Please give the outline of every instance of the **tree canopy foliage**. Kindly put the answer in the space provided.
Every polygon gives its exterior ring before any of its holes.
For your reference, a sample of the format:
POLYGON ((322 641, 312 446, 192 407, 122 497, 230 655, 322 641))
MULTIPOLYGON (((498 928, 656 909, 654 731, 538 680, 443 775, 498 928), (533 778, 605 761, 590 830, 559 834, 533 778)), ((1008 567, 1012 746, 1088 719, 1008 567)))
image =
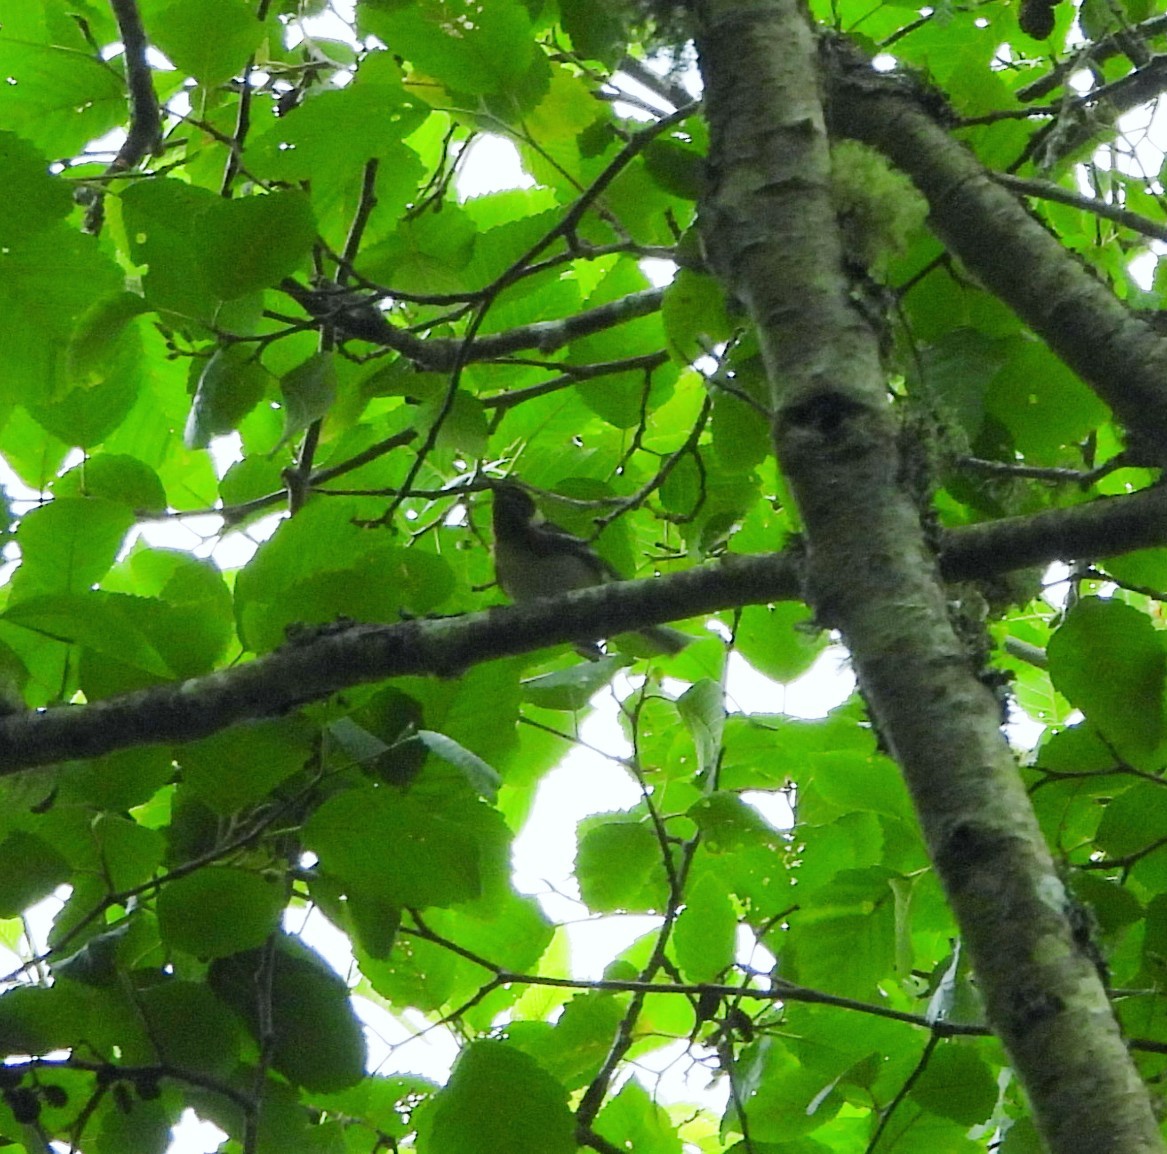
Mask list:
POLYGON ((0 16, 0 453, 9 470, 0 612, 0 940, 10 953, 0 1005, 0 1142, 14 1150, 161 1153, 188 1107, 224 1130, 223 1151, 460 1154, 817 1154, 1162 1150, 1156 1119, 1167 1052, 1167 652, 1158 599, 1167 585, 1167 354, 1156 253, 1167 232, 1156 121, 1167 17, 1137 0, 973 0, 922 7, 873 0, 709 0, 655 9, 620 0, 359 0, 347 14, 320 0, 21 0, 0 16), (633 804, 581 822, 574 868, 579 919, 642 915, 650 928, 589 980, 573 968, 567 924, 512 880, 511 845, 598 694, 615 684, 633 804), (490 562, 492 486, 505 477, 528 488, 547 517, 588 540, 623 581, 507 608, 490 562), (821 721, 783 715, 780 688, 812 667, 835 633, 849 648, 863 691, 821 721), (370 1046, 354 999, 457 1041, 459 1055, 443 1083, 370 1046), (467 180, 480 138, 508 140, 526 174, 523 186, 476 192, 467 180), (300 928, 310 908, 348 936, 353 966, 338 974, 300 928), (726 688, 741 658, 773 684, 771 709, 746 713, 726 688), (707 1070, 714 1093, 682 1101, 653 1082, 663 1064, 707 1070), (693 638, 677 656, 646 653, 634 630, 670 621, 693 638), (1000 729, 1009 716, 1042 731, 1033 748, 1011 752, 1000 729), (793 818, 779 829, 753 804, 759 790, 784 794, 793 818), (572 642, 610 638, 599 660, 582 661, 572 642))

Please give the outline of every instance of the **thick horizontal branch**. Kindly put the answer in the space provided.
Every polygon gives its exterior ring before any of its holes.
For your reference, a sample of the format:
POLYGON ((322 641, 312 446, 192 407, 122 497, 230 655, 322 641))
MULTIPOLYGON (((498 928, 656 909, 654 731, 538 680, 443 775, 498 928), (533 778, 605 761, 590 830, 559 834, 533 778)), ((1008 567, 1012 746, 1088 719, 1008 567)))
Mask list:
POLYGON ((77 706, 13 715, 0 722, 0 775, 53 761, 90 757, 138 744, 194 740, 241 722, 277 716, 351 686, 408 674, 456 675, 479 662, 717 610, 733 605, 793 598, 799 589, 793 558, 782 554, 742 558, 660 579, 616 583, 522 606, 500 606, 456 617, 416 620, 393 625, 325 625, 249 663, 202 677, 77 706))
POLYGON ((1167 342, 1139 315, 1128 309, 1075 255, 1071 253, 924 108, 919 94, 894 75, 881 75, 866 67, 850 66, 834 71, 828 106, 832 133, 855 138, 881 151, 912 180, 930 204, 930 227, 988 290, 1001 299, 1112 408, 1127 430, 1134 448, 1145 463, 1162 463, 1167 442, 1167 342))
POLYGON ((1008 571, 1047 565, 1054 561, 1106 559, 1139 549, 1167 545, 1167 487, 1160 485, 1129 495, 1105 498, 1077 506, 968 526, 944 534, 940 556, 942 573, 948 580, 984 578, 1008 571))
MULTIPOLYGON (((615 583, 521 606, 503 606, 450 618, 417 620, 394 625, 331 625, 309 630, 277 651, 229 670, 83 705, 15 714, 0 720, 0 775, 52 762, 98 756, 134 745, 193 741, 239 723, 278 716, 352 686, 407 674, 455 675, 482 661, 747 605, 797 599, 801 591, 800 558, 793 550, 781 554, 731 557, 719 563, 656 579, 615 583)), ((949 580, 975 578, 1059 560, 1104 557, 1167 542, 1167 488, 1157 487, 1134 495, 1102 499, 1086 505, 963 528, 945 535, 941 556, 942 573, 949 580)))

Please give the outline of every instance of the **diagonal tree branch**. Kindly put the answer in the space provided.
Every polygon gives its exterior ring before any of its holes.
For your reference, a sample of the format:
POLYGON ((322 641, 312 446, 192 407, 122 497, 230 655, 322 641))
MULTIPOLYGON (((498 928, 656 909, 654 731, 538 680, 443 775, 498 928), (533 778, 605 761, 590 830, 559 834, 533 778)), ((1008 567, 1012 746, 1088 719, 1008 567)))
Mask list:
POLYGON ((1063 247, 981 164, 965 146, 953 139, 925 108, 918 92, 894 75, 879 74, 854 58, 840 64, 840 52, 829 70, 827 111, 832 134, 855 138, 881 151, 911 179, 930 204, 930 227, 988 290, 1001 299, 1112 408, 1127 430, 1132 447, 1142 462, 1157 464, 1167 459, 1167 343, 1142 317, 1126 308, 1091 271, 1063 247))
POLYGON ((993 173, 993 178, 1005 188, 1023 196, 1045 199, 1074 207, 1112 221, 1135 232, 1153 239, 1167 241, 1167 224, 1160 223, 1119 205, 1081 194, 1047 180, 1018 178, 1004 173, 993 173))
POLYGON ((154 90, 152 73, 146 55, 148 43, 135 0, 111 0, 111 5, 116 19, 123 44, 130 114, 130 124, 127 136, 110 167, 109 172, 124 171, 134 167, 158 146, 161 133, 161 116, 158 101, 154 90))
MULTIPOLYGON (((161 112, 153 84, 153 75, 147 59, 148 42, 136 0, 111 0, 111 5, 122 41, 130 118, 126 137, 114 158, 103 173, 104 177, 116 176, 132 169, 159 147, 162 131, 161 112)), ((104 218, 104 187, 94 192, 85 216, 84 231, 94 234, 100 232, 104 218)))

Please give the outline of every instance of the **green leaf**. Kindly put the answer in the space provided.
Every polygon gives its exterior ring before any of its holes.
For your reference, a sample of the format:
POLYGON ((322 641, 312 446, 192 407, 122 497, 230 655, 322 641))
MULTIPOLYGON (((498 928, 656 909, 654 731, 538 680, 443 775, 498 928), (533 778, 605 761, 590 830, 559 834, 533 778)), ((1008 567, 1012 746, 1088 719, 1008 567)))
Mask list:
POLYGON ((780 682, 790 682, 810 668, 816 658, 829 643, 829 636, 823 631, 813 627, 813 615, 807 607, 799 602, 786 601, 764 606, 746 606, 741 613, 735 639, 742 654, 758 671, 780 682))
POLYGON ((923 1110, 912 1099, 901 1105, 894 1114, 885 1132, 891 1148, 903 1151, 907 1154, 929 1154, 933 1151, 943 1150, 948 1154, 980 1154, 984 1144, 967 1138, 968 1127, 923 1110))
POLYGON ((110 438, 130 412, 138 398, 139 367, 135 348, 126 348, 127 357, 110 366, 110 373, 106 378, 91 386, 72 388, 62 396, 49 402, 30 404, 29 411, 42 426, 62 441, 87 449, 95 447, 110 438))
POLYGON ((6 194, 0 202, 0 244, 8 245, 51 225, 67 216, 72 208, 72 194, 67 182, 48 171, 48 162, 26 139, 4 130, 0 135, 0 177, 6 194))
POLYGON ((512 1040, 532 1056, 569 1091, 579 1089, 590 1081, 600 1069, 610 1050, 611 1040, 617 1030, 624 1011, 624 1001, 612 993, 592 992, 576 994, 564 1007, 552 1030, 512 1032, 512 1040))
POLYGON ((403 5, 399 0, 371 0, 361 6, 360 24, 436 80, 454 91, 476 95, 503 91, 526 71, 533 59, 532 27, 526 8, 515 0, 495 0, 487 7, 464 0, 421 0, 403 5))
POLYGON ((1165 736, 1164 722, 1165 658, 1162 638, 1145 615, 1119 601, 1086 597, 1074 607, 1048 644, 1049 672, 1055 688, 1076 705, 1120 753, 1138 766, 1155 764, 1165 736))
POLYGON ((1034 340, 1025 342, 993 379, 985 398, 986 412, 996 418, 1012 435, 1015 447, 1026 456, 1041 461, 1056 462, 1061 447, 1078 443, 1107 416, 1106 407, 1069 368, 1042 343, 1034 340))
POLYGON ((1096 837, 1097 845, 1110 856, 1120 858, 1143 852, 1162 841, 1164 822, 1167 818, 1167 800, 1160 795, 1164 792, 1152 783, 1140 782, 1122 791, 1107 804, 1098 827, 1096 837))
POLYGON ((986 1122, 991 1116, 998 1099, 998 1087, 991 1071, 974 1049, 958 1042, 948 1042, 940 1045, 932 1054, 919 1079, 914 1082, 911 1089, 912 1098, 930 1112, 969 1126, 986 1122))
POLYGON ((124 454, 99 453, 92 456, 62 476, 54 485, 54 494, 58 499, 95 497, 122 504, 136 513, 161 515, 166 509, 166 494, 156 471, 138 459, 124 454))
POLYGON ((284 522, 237 577, 235 588, 235 612, 244 643, 256 652, 276 647, 284 641, 286 628, 333 621, 340 616, 363 621, 400 621, 402 610, 420 615, 437 609, 453 589, 453 575, 446 560, 420 550, 393 546, 388 534, 353 525, 354 511, 341 500, 310 502, 296 517, 284 522))
POLYGON ((281 446, 315 421, 326 416, 335 401, 337 380, 332 352, 323 352, 315 355, 285 375, 280 383, 284 404, 284 427, 280 442, 281 446))
MULTIPOLYGON (((706 161, 702 153, 675 140, 657 138, 649 143, 643 153, 645 165, 655 182, 670 195, 684 199, 698 201, 707 184, 705 169, 706 161)), ((677 277, 684 276, 688 270, 682 269, 677 277)), ((718 300, 722 299, 721 292, 716 289, 718 300)), ((714 284, 712 278, 701 277, 706 280, 714 284)))
POLYGON ((211 190, 170 178, 137 182, 122 194, 121 204, 130 257, 134 261, 149 268, 142 281, 147 303, 161 312, 174 314, 177 318, 210 322, 217 302, 202 263, 200 229, 205 214, 217 205, 217 198, 211 190))
POLYGON ((401 909, 387 900, 380 894, 367 894, 351 884, 345 896, 344 910, 356 945, 371 958, 380 959, 388 958, 398 940, 401 918, 401 909))
POLYGON ((231 200, 217 199, 201 211, 194 223, 198 241, 197 258, 209 289, 223 300, 230 300, 275 284, 298 268, 307 256, 316 237, 316 224, 308 197, 297 191, 286 191, 231 200))
POLYGON ((220 814, 230 814, 262 799, 277 785, 303 768, 311 752, 312 737, 309 728, 294 718, 284 720, 266 721, 224 731, 183 747, 178 757, 184 781, 194 796, 220 814))
POLYGON ((595 1132, 617 1148, 636 1151, 636 1154, 681 1154, 682 1146, 681 1140, 664 1107, 653 1100, 637 1079, 629 1079, 615 1097, 606 1102, 596 1119, 595 1132))
POLYGON ((670 352, 680 363, 690 363, 713 353, 718 344, 724 343, 732 333, 732 326, 726 313, 724 291, 714 278, 682 268, 665 291, 661 314, 670 352))
POLYGON ((504 1042, 479 1041, 471 1043, 460 1055, 447 1086, 436 1095, 418 1132, 418 1154, 576 1154, 575 1123, 563 1088, 528 1055, 504 1042), (521 1110, 499 1110, 488 1105, 503 1102, 522 1102, 521 1110))
POLYGON ((73 1046, 86 1028, 86 1008, 77 988, 65 983, 58 983, 52 987, 17 986, 0 996, 0 1032, 6 1053, 37 1054, 73 1046))
POLYGON ((496 818, 494 812, 469 797, 452 797, 438 810, 416 792, 402 794, 392 789, 352 789, 328 799, 309 820, 304 829, 304 844, 318 855, 324 871, 366 893, 380 895, 387 904, 398 907, 446 906, 476 898, 482 891, 482 868, 496 818))
POLYGON ((843 1103, 843 1098, 837 1087, 837 1079, 825 1079, 820 1072, 806 1067, 776 1038, 764 1038, 747 1053, 739 1068, 740 1088, 737 1092, 737 1101, 749 1103, 747 1118, 752 1139, 764 1142, 786 1142, 809 1133, 828 1122, 837 1114, 843 1103))
POLYGON ((366 276, 399 286, 402 291, 433 292, 454 291, 454 286, 463 284, 462 271, 467 267, 474 250, 477 232, 469 216, 460 208, 446 206, 442 213, 405 218, 385 241, 369 248, 362 258, 361 271, 366 276))
POLYGON ((125 920, 113 928, 94 935, 78 950, 57 960, 54 970, 57 975, 77 984, 96 989, 107 989, 115 986, 119 980, 121 949, 125 941, 129 938, 134 927, 132 923, 125 920))
POLYGON ((103 874, 113 892, 128 890, 149 880, 162 863, 165 852, 165 840, 163 835, 132 820, 111 814, 100 814, 92 820, 91 834, 100 859, 103 874))
MULTIPOLYGON (((951 328, 951 306, 949 306, 947 331, 921 354, 920 373, 929 397, 934 397, 971 443, 979 436, 985 421, 986 399, 992 379, 1017 346, 1017 342, 1003 342, 970 328, 951 328)), ((929 294, 919 293, 912 296, 913 304, 925 300, 929 294)))
POLYGON ((0 918, 12 918, 20 916, 26 909, 51 893, 59 885, 69 880, 72 872, 68 862, 52 845, 34 834, 14 830, 0 844, 0 918))
POLYGON ((424 121, 425 110, 399 84, 383 80, 366 80, 363 66, 355 83, 339 90, 310 90, 305 101, 248 143, 249 169, 260 175, 284 181, 338 178, 373 157, 385 159, 394 167, 396 180, 412 175, 416 181, 424 176, 418 155, 402 141, 424 121))
POLYGON ((1075 871, 1070 879, 1074 896, 1087 907, 1096 920, 1100 931, 1104 934, 1115 934, 1125 927, 1137 923, 1145 914, 1137 897, 1128 889, 1117 883, 1091 873, 1075 871))
POLYGON ((268 376, 259 361, 240 345, 230 345, 218 349, 207 362, 200 376, 184 433, 184 443, 191 449, 206 448, 212 438, 235 430, 242 419, 258 404, 264 393, 268 376))
POLYGON ((688 981, 698 983, 715 981, 733 963, 737 917, 724 885, 710 873, 686 889, 685 905, 677 920, 674 933, 674 943, 680 968, 688 981))
POLYGON ((68 377, 75 384, 91 387, 104 381, 112 367, 125 365, 126 355, 133 356, 140 353, 140 341, 132 347, 126 347, 137 334, 130 326, 133 320, 147 310, 146 301, 136 293, 118 292, 97 301, 80 317, 67 349, 68 377))
MULTIPOLYGON (((452 404, 442 423, 437 442, 439 447, 451 451, 461 452, 468 456, 481 456, 486 450, 488 430, 486 414, 479 400, 459 389, 454 395, 452 404)), ((420 424, 432 424, 441 413, 444 403, 444 398, 426 403, 420 408, 420 424)))
POLYGON ((617 10, 598 5, 588 0, 559 0, 560 16, 564 29, 570 37, 574 48, 581 58, 597 60, 608 65, 615 65, 622 51, 625 39, 625 30, 617 10))
MULTIPOLYGON (((765 460, 772 452, 771 431, 765 414, 739 397, 713 386, 714 403, 711 425, 714 449, 720 462, 728 469, 737 472, 749 471, 765 460)), ((755 394, 764 390, 752 386, 751 378, 740 375, 732 383, 764 406, 766 402, 755 394)))
POLYGON ((777 846, 778 834, 755 809, 733 793, 720 791, 701 798, 689 811, 689 816, 696 821, 701 831, 704 847, 715 854, 732 853, 761 843, 770 846, 777 846))
POLYGON ((213 562, 172 550, 139 548, 131 555, 128 566, 131 580, 139 593, 158 598, 170 609, 169 617, 184 636, 180 656, 159 636, 159 643, 179 676, 188 677, 208 670, 234 637, 230 591, 222 573, 213 562))
POLYGON ((895 973, 896 907, 887 869, 872 867, 839 871, 833 879, 800 900, 800 913, 793 921, 783 953, 783 973, 793 981, 853 997, 876 997, 877 985, 895 973))
MULTIPOLYGON (((362 1029, 355 1015, 344 982, 314 953, 295 939, 277 933, 272 950, 252 950, 214 961, 209 972, 209 983, 218 996, 241 1016, 257 1040, 261 1035, 258 1001, 255 995, 259 980, 270 986, 270 1038, 271 1066, 294 1084, 311 1091, 330 1093, 355 1085, 364 1075, 366 1051, 362 1029)), ((268 1045, 267 1029, 263 1030, 263 1041, 268 1045)))
POLYGON ((372 767, 395 752, 391 746, 348 717, 342 717, 331 723, 328 728, 328 733, 354 762, 368 768, 372 767))
MULTIPOLYGON (((0 73, 8 79, 5 107, 6 128, 24 138, 47 156, 73 156, 91 141, 120 125, 125 115, 126 99, 122 76, 113 68, 83 49, 49 43, 32 43, 7 35, 0 39, 0 73), (10 98, 18 92, 18 100, 10 98)), ((54 195, 52 203, 61 204, 54 195)))
POLYGON ((597 692, 610 682, 615 673, 627 663, 623 658, 611 656, 578 664, 525 680, 522 684, 523 698, 534 705, 551 710, 572 711, 583 709, 597 692))
POLYGON ((1043 1154, 1045 1147, 1032 1120, 1026 1116, 1015 1120, 1006 1132, 999 1148, 999 1154, 1043 1154))
POLYGON ((497 772, 486 762, 447 735, 429 730, 419 729, 416 738, 430 751, 462 772, 469 786, 480 796, 491 802, 497 801, 497 792, 502 780, 497 772))
POLYGON ((221 958, 260 946, 278 926, 286 898, 283 888, 276 881, 242 870, 212 866, 163 885, 157 904, 159 927, 164 941, 171 947, 201 959, 221 958))
POLYGON ((152 40, 177 68, 209 87, 227 80, 241 71, 266 34, 265 26, 256 19, 254 7, 244 0, 217 0, 213 8, 196 0, 177 0, 156 15, 147 25, 152 40))
POLYGON ((280 491, 285 484, 281 475, 281 466, 276 460, 252 455, 232 465, 220 480, 220 495, 225 506, 239 505, 280 491))
MULTIPOLYGON (((106 1108, 103 1114, 95 1148, 98 1154, 164 1154, 170 1146, 173 1121, 169 1113, 159 1101, 141 1099, 141 1092, 133 1097, 127 1088, 124 1108, 106 1108)), ((117 1103, 116 1088, 112 1100, 117 1103)))
POLYGON ((1101 562, 1102 567, 1120 582, 1145 589, 1162 590, 1167 591, 1167 549, 1159 548, 1150 548, 1124 554, 1118 557, 1105 559, 1101 562))
POLYGON ((697 755, 698 773, 707 774, 717 766, 721 755, 722 739, 726 713, 723 687, 718 683, 706 678, 692 685, 678 700, 677 705, 680 714, 692 736, 697 755))
MULTIPOLYGON (((93 301, 122 289, 122 274, 111 258, 99 248, 94 238, 78 234, 62 226, 55 225, 0 248, 0 356, 6 368, 0 386, 0 402, 37 406, 58 405, 70 390, 66 357, 61 354, 93 301)), ((75 389, 70 402, 83 410, 75 415, 57 409, 53 422, 36 416, 52 432, 56 423, 68 429, 81 428, 89 434, 86 390, 75 389)), ((135 381, 105 380, 106 391, 119 398, 119 420, 134 396, 135 381)))
POLYGON ((112 811, 126 811, 147 802, 174 777, 174 767, 169 750, 156 746, 120 750, 91 761, 74 763, 62 785, 63 798, 77 797, 87 804, 112 811))
POLYGON ((858 751, 848 752, 840 750, 819 754, 813 757, 813 780, 819 795, 835 806, 841 814, 866 810, 909 821, 913 818, 913 808, 898 767, 888 758, 858 751))
MULTIPOLYGON (((132 599, 108 596, 97 591, 83 593, 37 595, 16 600, 3 616, 5 621, 61 644, 81 646, 89 657, 100 654, 115 658, 123 665, 152 675, 122 689, 136 688, 151 681, 169 678, 172 672, 165 660, 134 619, 132 599)), ((86 688, 93 696, 104 696, 91 681, 86 688)))
POLYGON ((660 844, 651 826, 644 822, 609 820, 585 829, 580 838, 576 864, 576 871, 583 900, 593 912, 635 911, 646 912, 664 909, 667 891, 660 844))
POLYGON ((22 563, 13 580, 10 603, 33 596, 55 593, 84 593, 107 573, 134 519, 127 507, 99 498, 69 499, 65 498, 34 509, 22 519, 16 538, 22 552, 22 563))

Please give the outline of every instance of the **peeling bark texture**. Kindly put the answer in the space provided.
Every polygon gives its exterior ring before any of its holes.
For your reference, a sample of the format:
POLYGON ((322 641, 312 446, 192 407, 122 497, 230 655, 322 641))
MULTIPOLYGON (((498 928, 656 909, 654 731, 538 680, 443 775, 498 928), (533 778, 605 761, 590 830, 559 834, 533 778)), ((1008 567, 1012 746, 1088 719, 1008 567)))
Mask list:
MULTIPOLYGON (((1011 1055, 1045 1141, 1055 1154, 1132 1154, 1163 1150, 1148 1098, 1124 1045, 1094 964, 1075 943, 1065 894, 999 725, 998 703, 980 682, 949 621, 944 590, 911 493, 902 478, 897 436, 874 333, 853 304, 828 186, 828 147, 812 31, 796 0, 706 0, 698 5, 698 42, 711 140, 711 186, 702 213, 705 248, 713 266, 756 323, 772 386, 775 448, 805 522, 807 591, 820 623, 842 630, 872 713, 903 769, 932 855, 969 950, 991 1024, 1011 1055)), ((963 181, 957 178, 939 199, 958 204, 963 181)))
POLYGON ((857 139, 880 151, 913 181, 930 205, 929 226, 982 285, 1005 303, 1110 406, 1136 440, 1128 446, 1139 460, 1152 465, 1164 465, 1167 449, 1167 342, 1144 319, 1121 303, 1073 254, 1067 252, 1015 196, 996 182, 971 152, 935 121, 918 91, 895 75, 875 73, 865 61, 832 51, 827 104, 831 134, 857 139))

